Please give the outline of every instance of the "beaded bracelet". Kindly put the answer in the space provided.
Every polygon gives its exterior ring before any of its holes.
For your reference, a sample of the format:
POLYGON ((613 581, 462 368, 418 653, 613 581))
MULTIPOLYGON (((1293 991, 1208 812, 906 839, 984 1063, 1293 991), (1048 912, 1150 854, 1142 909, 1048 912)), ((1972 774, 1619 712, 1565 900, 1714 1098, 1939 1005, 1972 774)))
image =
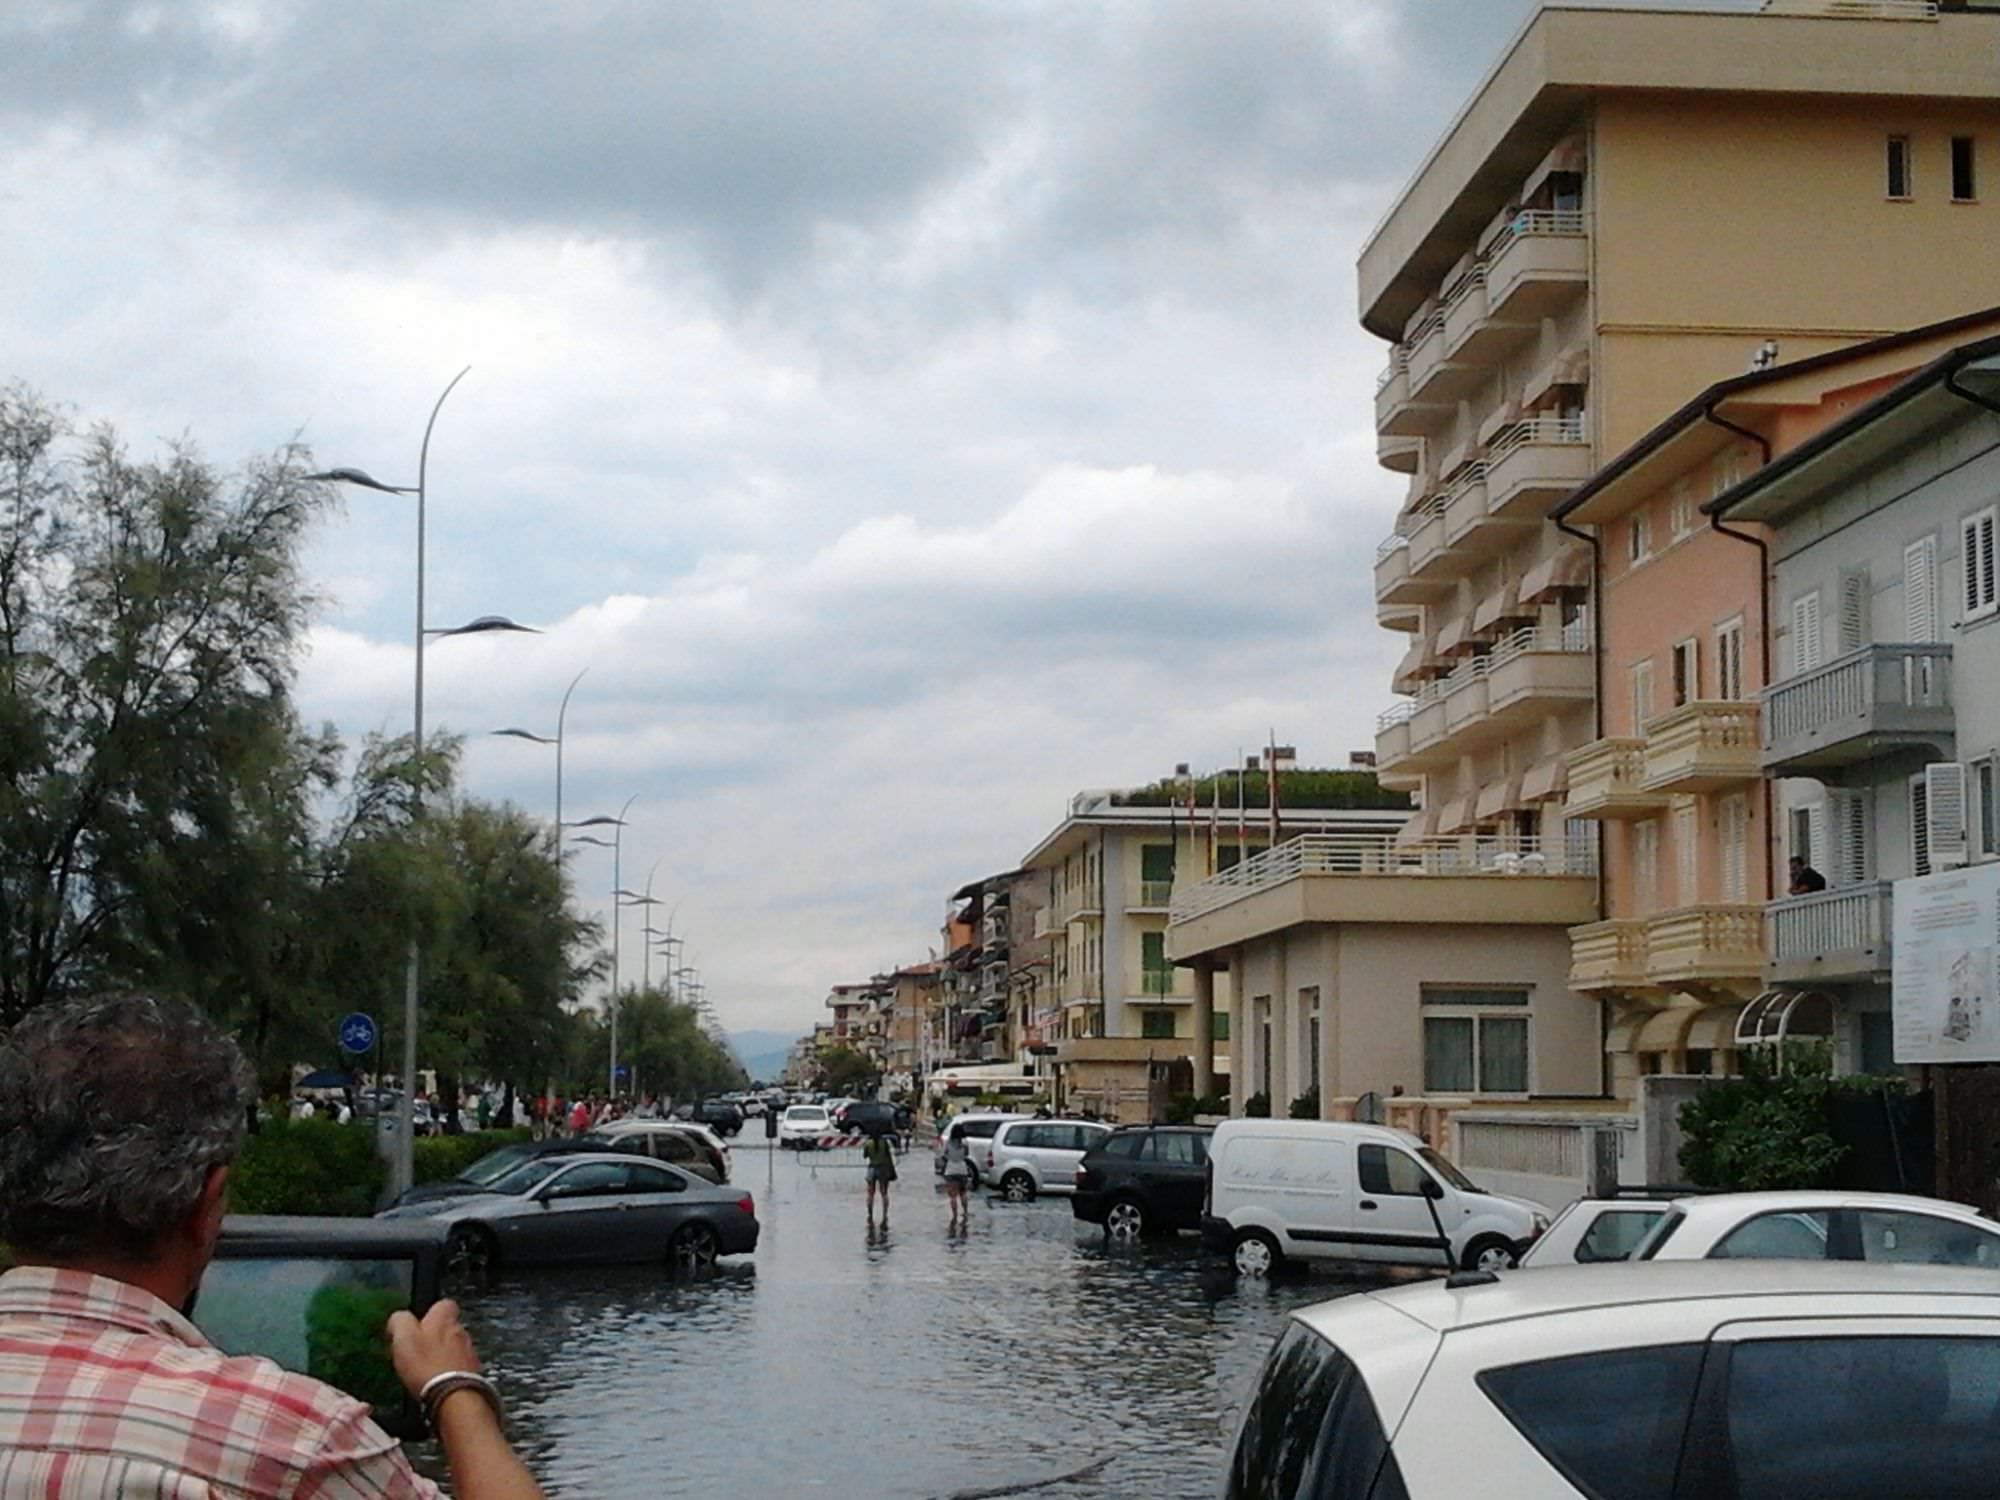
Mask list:
POLYGON ((435 1429, 438 1408, 447 1397, 461 1390, 474 1390, 480 1393, 491 1408, 497 1421, 505 1428, 505 1412, 499 1393, 491 1380, 476 1371, 445 1371, 430 1378, 419 1391, 418 1399, 431 1426, 435 1429))

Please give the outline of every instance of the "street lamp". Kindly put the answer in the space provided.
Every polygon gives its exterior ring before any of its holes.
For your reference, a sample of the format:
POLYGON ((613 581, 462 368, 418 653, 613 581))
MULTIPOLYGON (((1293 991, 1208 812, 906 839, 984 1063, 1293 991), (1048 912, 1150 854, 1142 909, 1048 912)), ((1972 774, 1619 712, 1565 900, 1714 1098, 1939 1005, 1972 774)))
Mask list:
MULTIPOLYGON (((428 637, 498 632, 527 632, 531 629, 501 616, 481 616, 459 627, 433 631, 425 625, 427 468, 429 446, 441 407, 470 369, 469 365, 454 376, 434 403, 421 442, 417 484, 412 487, 387 485, 360 468, 338 467, 305 477, 309 480, 349 484, 387 494, 415 495, 417 518, 415 603, 414 618, 413 762, 417 766, 415 811, 420 816, 423 808, 421 763, 424 725, 424 647, 428 637)), ((413 931, 406 959, 402 1097, 392 1181, 398 1194, 413 1186, 413 1137, 421 979, 420 944, 413 931)))
MULTIPOLYGON (((633 794, 625 803, 617 816, 598 815, 566 825, 573 828, 611 827, 614 831, 610 843, 614 856, 611 911, 612 937, 612 964, 610 1005, 609 1066, 610 1093, 615 1097, 617 1093, 617 1045, 618 1037, 620 912, 624 897, 631 895, 621 889, 622 835, 628 813, 638 794, 633 794)), ((576 835, 576 841, 605 846, 605 841, 592 835, 576 835)))
POLYGON ((491 731, 496 736, 517 738, 543 745, 554 745, 556 760, 555 787, 555 806, 556 846, 559 874, 562 867, 564 853, 562 837, 563 771, 564 729, 568 704, 577 686, 588 671, 587 667, 578 672, 562 696, 555 735, 550 738, 523 728, 512 727, 491 731))

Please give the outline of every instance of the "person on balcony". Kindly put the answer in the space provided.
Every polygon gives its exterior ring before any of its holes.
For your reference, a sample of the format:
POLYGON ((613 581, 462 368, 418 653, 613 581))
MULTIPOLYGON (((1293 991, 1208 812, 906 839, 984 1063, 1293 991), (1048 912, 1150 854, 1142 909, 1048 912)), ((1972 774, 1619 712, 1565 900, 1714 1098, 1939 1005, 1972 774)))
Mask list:
POLYGON ((1793 855, 1789 862, 1790 884, 1787 892, 1792 895, 1802 895, 1824 891, 1827 887, 1826 879, 1801 856, 1793 855))

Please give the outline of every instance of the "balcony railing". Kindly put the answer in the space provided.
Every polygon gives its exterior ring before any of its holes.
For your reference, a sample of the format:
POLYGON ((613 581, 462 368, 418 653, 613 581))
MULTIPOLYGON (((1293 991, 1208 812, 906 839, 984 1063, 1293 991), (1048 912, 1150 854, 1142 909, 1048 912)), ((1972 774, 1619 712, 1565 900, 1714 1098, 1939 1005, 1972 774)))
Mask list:
POLYGON ((1647 988, 1648 927, 1644 919, 1614 919, 1571 928, 1571 968, 1569 982, 1573 989, 1585 992, 1605 990, 1628 991, 1647 988))
POLYGON ((1938 0, 1764 0, 1763 9, 1766 14, 1830 18, 1917 22, 1938 20, 1940 8, 1938 0))
POLYGON ((1947 644, 1873 644, 1848 653, 1810 671, 1780 681, 1765 690, 1761 768, 1775 773, 1838 767, 1900 750, 1927 747, 1949 759, 1955 746, 1955 717, 1952 692, 1952 647, 1947 644))
POLYGON ((1567 788, 1563 814, 1570 819, 1618 819, 1654 816, 1667 804, 1664 796, 1642 790, 1647 741, 1633 737, 1605 737, 1572 751, 1567 758, 1567 788))
POLYGON ((1645 746, 1643 790, 1660 793, 1692 794, 1761 778, 1760 739, 1760 706, 1755 701, 1694 701, 1648 721, 1644 724, 1645 746))
POLYGON ((1184 921, 1261 890, 1270 889, 1303 876, 1526 878, 1593 875, 1596 870, 1594 839, 1586 837, 1544 840, 1532 837, 1465 836, 1398 843, 1394 834, 1312 834, 1290 839, 1179 893, 1172 902, 1171 920, 1184 921))
POLYGON ((1582 416, 1540 415, 1505 427, 1495 436, 1487 451, 1489 509, 1496 515, 1541 519, 1549 502, 1566 494, 1591 476, 1591 449, 1582 416))
POLYGON ((1704 904, 1681 907, 1657 913, 1648 919, 1648 973, 1654 985, 1702 990, 1707 987, 1738 988, 1746 999, 1761 982, 1763 967, 1763 906, 1746 904, 1704 904))
POLYGON ((1801 983, 1885 974, 1891 970, 1893 919, 1893 884, 1884 880, 1781 899, 1766 907, 1766 977, 1776 983, 1801 983))
POLYGON ((1143 880, 1139 884, 1136 904, 1141 907, 1167 907, 1172 900, 1173 881, 1143 880))
POLYGON ((1586 235, 1586 222, 1582 211, 1522 210, 1488 243, 1484 258, 1489 266, 1499 261, 1520 241, 1528 238, 1553 236, 1571 238, 1586 235))

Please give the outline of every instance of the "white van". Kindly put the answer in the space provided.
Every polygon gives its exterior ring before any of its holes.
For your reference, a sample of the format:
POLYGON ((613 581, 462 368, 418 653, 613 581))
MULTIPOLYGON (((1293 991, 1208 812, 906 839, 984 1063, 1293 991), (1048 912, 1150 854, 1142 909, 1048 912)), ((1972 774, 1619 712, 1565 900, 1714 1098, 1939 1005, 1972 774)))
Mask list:
POLYGON ((1330 1259, 1489 1270, 1510 1267, 1550 1222, 1540 1205, 1483 1191, 1446 1159, 1408 1132, 1369 1124, 1267 1119, 1232 1119, 1217 1126, 1210 1143, 1208 1196, 1201 1229, 1204 1246, 1230 1255, 1241 1275, 1267 1275, 1288 1260, 1330 1259))

